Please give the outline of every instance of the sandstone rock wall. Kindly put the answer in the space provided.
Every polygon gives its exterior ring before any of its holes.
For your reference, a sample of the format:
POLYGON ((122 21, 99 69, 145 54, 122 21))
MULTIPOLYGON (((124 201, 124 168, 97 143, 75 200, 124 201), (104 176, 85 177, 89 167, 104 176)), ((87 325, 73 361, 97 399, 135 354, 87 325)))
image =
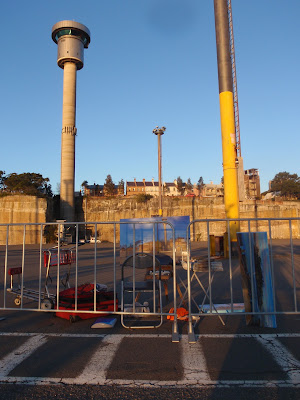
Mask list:
MULTIPOLYGON (((82 208, 81 220, 97 222, 117 222, 121 219, 134 218, 148 218, 158 214, 158 200, 154 198, 144 203, 138 203, 135 199, 127 198, 118 198, 110 199, 89 197, 89 198, 83 199, 82 208)), ((207 219, 225 219, 225 211, 223 199, 205 199, 178 197, 176 198, 165 198, 163 204, 164 216, 178 216, 189 215, 191 221, 207 219)), ((294 202, 290 201, 282 202, 247 201, 240 204, 240 218, 298 218, 300 215, 300 202, 294 202)), ((270 222, 264 219, 264 221, 251 221, 251 229, 258 231, 267 231, 271 230, 272 238, 289 238, 290 230, 288 221, 282 221, 270 222)), ((191 225, 191 236, 192 240, 207 240, 207 221, 198 221, 191 225)), ((209 223, 209 233, 219 236, 223 235, 226 230, 226 223, 219 221, 209 223)), ((102 240, 111 240, 113 236, 113 225, 105 225, 97 225, 98 232, 100 232, 102 240)), ((300 238, 300 225, 299 221, 293 221, 291 225, 294 238, 300 238)), ((241 222, 241 230, 248 229, 248 222, 241 222)), ((94 225, 89 225, 92 235, 94 232, 94 225)), ((119 234, 119 227, 117 224, 117 238, 119 234)))
MULTIPOLYGON (((103 240, 113 241, 114 225, 107 222, 118 222, 122 219, 135 218, 148 218, 158 214, 158 199, 154 198, 144 203, 139 203, 133 198, 90 198, 77 198, 77 221, 88 221, 87 230, 88 235, 94 235, 95 223, 99 223, 96 228, 103 240)), ((18 244, 23 243, 24 223, 42 223, 56 221, 52 211, 52 200, 30 196, 15 195, 0 198, 0 244, 6 244, 7 226, 4 224, 22 224, 9 227, 9 244, 18 244)), ((223 199, 204 199, 180 197, 165 198, 163 204, 164 216, 190 216, 190 220, 225 219, 225 212, 223 199)), ((300 218, 300 202, 294 201, 279 202, 269 201, 248 201, 240 204, 240 218, 300 218)), ((272 232, 272 238, 289 238, 290 230, 289 221, 278 221, 269 223, 267 219, 263 221, 251 221, 251 230, 272 232)), ((198 221, 191 225, 191 238, 198 241, 207 239, 207 221, 198 221)), ((39 243, 40 237, 40 227, 27 225, 26 229, 25 242, 29 244, 39 243)), ((225 222, 214 221, 209 224, 209 234, 223 235, 226 230, 225 222)), ((300 238, 300 223, 296 220, 291 223, 293 238, 300 238)), ((248 222, 241 222, 241 230, 248 229, 248 222)), ((116 224, 116 239, 119 240, 119 225, 116 224)))
MULTIPOLYGON (((24 233, 24 223, 28 224, 31 223, 45 223, 48 215, 48 206, 47 199, 33 196, 19 195, 10 196, 0 197, 0 244, 6 244, 7 232, 8 231, 8 244, 19 244, 23 243, 24 233), (8 230, 6 225, 1 224, 21 224, 19 225, 11 225, 8 230)), ((39 243, 40 239, 40 227, 35 225, 27 225, 25 232, 25 244, 32 244, 39 243)))

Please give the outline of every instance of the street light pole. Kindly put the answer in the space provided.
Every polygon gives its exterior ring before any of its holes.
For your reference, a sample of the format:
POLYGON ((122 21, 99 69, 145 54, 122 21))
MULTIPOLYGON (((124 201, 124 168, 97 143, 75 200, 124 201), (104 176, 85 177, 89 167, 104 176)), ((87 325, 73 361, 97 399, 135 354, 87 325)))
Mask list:
POLYGON ((159 216, 162 216, 162 174, 161 169, 162 171, 161 162, 161 135, 163 135, 166 128, 164 127, 159 128, 157 125, 156 127, 153 131, 154 134, 157 135, 158 139, 158 165, 159 185, 159 216))

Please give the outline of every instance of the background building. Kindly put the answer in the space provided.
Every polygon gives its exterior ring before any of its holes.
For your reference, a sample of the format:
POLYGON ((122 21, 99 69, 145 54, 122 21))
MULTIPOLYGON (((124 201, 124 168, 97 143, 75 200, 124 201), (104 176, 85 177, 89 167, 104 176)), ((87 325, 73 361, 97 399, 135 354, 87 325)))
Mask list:
MULTIPOLYGON (((183 194, 181 194, 177 187, 177 181, 176 179, 172 182, 163 182, 163 196, 167 197, 178 196, 192 196, 206 198, 215 198, 224 197, 224 187, 223 183, 215 184, 212 182, 203 185, 200 191, 197 183, 195 183, 191 189, 187 189, 187 183, 182 182, 183 194)), ((140 194, 150 195, 153 197, 159 197, 159 186, 158 181, 155 181, 153 177, 151 181, 146 181, 146 178, 139 182, 135 179, 132 181, 126 181, 125 192, 116 184, 114 193, 115 195, 136 196, 140 194)), ((257 199, 261 197, 260 188, 260 181, 258 169, 250 169, 244 171, 244 180, 246 199, 257 199)), ((87 185, 82 189, 84 190, 82 194, 89 196, 107 196, 104 185, 99 185, 95 183, 92 185, 87 185)))
POLYGON ((93 185, 86 185, 83 189, 82 195, 90 196, 94 196, 98 197, 105 196, 120 195, 124 195, 123 189, 119 188, 119 186, 118 185, 114 185, 114 193, 106 193, 105 186, 94 183, 93 185))
MULTIPOLYGON (((126 181, 126 196, 134 196, 142 193, 150 195, 154 197, 159 197, 159 183, 153 179, 150 181, 146 181, 144 178, 143 181, 137 181, 135 178, 134 181, 126 181)), ((176 180, 173 182, 163 182, 163 196, 178 196, 179 194, 176 184, 176 180)))
POLYGON ((222 183, 218 184, 213 184, 215 183, 211 182, 208 184, 204 184, 200 196, 207 198, 208 197, 224 197, 224 187, 222 183))
POLYGON ((246 199, 256 199, 260 198, 261 194, 260 189, 260 183, 259 170, 254 168, 243 171, 245 172, 244 178, 245 192, 246 199))

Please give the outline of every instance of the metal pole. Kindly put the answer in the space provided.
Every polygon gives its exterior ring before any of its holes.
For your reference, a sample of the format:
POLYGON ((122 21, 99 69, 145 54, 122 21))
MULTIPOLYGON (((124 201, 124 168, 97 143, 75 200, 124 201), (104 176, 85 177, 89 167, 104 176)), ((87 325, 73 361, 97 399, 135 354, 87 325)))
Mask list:
POLYGON ((161 156, 161 135, 163 135, 166 129, 165 127, 159 128, 157 125, 156 128, 152 132, 158 136, 158 166, 159 184, 158 182, 159 190, 159 216, 161 216, 163 215, 162 210, 162 175, 161 156))
POLYGON ((158 134, 158 166, 159 184, 159 216, 162 216, 162 187, 161 168, 161 134, 158 134))

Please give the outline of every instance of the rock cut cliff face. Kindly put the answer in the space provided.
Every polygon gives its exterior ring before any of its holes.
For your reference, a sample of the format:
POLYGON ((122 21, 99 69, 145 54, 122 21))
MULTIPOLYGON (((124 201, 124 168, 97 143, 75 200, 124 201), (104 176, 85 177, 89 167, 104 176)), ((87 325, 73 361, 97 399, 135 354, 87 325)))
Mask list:
MULTIPOLYGON (((106 222, 117 222, 121 219, 138 218, 149 218, 158 214, 158 198, 153 198, 143 203, 139 203, 135 198, 96 198, 90 197, 82 200, 81 217, 81 221, 106 222)), ((216 219, 225 219, 225 209, 222 198, 217 198, 213 199, 207 198, 203 199, 197 198, 175 197, 168 197, 163 199, 163 216, 189 216, 191 221, 197 220, 216 219)), ((296 218, 300 216, 300 202, 293 201, 279 202, 269 201, 271 202, 250 200, 240 204, 240 218, 296 218)), ((276 221, 271 224, 272 238, 289 238, 289 223, 284 221, 276 221)), ((203 221, 192 224, 191 235, 192 240, 207 240, 207 224, 203 221)), ((216 221, 210 223, 210 233, 219 236, 223 235, 226 230, 226 226, 225 222, 216 221)), ((113 228, 102 224, 101 229, 102 239, 111 241, 113 228)), ((269 224, 268 220, 254 222, 256 227, 251 226, 251 229, 262 231, 269 231, 269 224)), ((298 221, 292 221, 292 231, 295 238, 300 237, 300 225, 298 221)), ((241 228, 248 230, 248 222, 241 222, 241 228)))
MULTIPOLYGON (((122 219, 139 218, 149 218, 158 214, 158 198, 153 198, 145 202, 138 202, 136 198, 116 197, 109 198, 101 197, 78 197, 76 201, 76 218, 78 222, 100 222, 96 229, 101 231, 101 240, 113 241, 114 235, 114 225, 107 222, 118 222, 122 219)), ((54 214, 53 199, 40 198, 33 196, 17 195, 0 197, 0 224, 46 223, 55 221, 58 217, 54 214)), ((222 198, 211 199, 207 198, 168 197, 163 199, 163 216, 189 216, 191 221, 213 219, 225 219, 225 210, 222 198)), ((277 202, 271 201, 247 201, 240 204, 240 218, 300 218, 300 202, 294 201, 277 202)), ((288 239, 290 234, 288 221, 276 221, 271 223, 272 238, 288 239)), ((206 221, 194 223, 191 227, 191 240, 207 240, 207 226, 206 221)), ((24 225, 9 227, 9 244, 23 244, 24 225)), ((26 226, 25 243, 30 244, 39 243, 40 237, 40 226, 26 226)), ((210 233, 219 236, 223 235, 226 229, 226 223, 214 221, 209 224, 210 233)), ((269 231, 269 220, 251 222, 251 229, 261 231, 269 231)), ((292 223, 292 233, 294 238, 300 238, 300 222, 295 219, 292 223)), ((1 225, 0 230, 0 244, 6 244, 7 225, 1 225)), ((241 222, 241 229, 248 229, 247 222, 241 222)), ((116 237, 118 242, 119 234, 119 224, 116 224, 116 237)), ((95 226, 90 223, 89 228, 92 235, 94 232, 95 226)))
MULTIPOLYGON (((0 197, 0 224, 12 224, 45 223, 51 215, 51 209, 49 216, 49 207, 51 208, 51 200, 49 201, 45 198, 39 198, 34 196, 22 195, 14 195, 12 196, 8 196, 0 197)), ((24 233, 24 226, 22 225, 9 226, 9 244, 16 244, 23 243, 24 233)), ((25 239, 25 244, 32 244, 39 243, 40 239, 40 226, 31 225, 26 226, 25 239)), ((7 226, 0 226, 0 244, 5 244, 7 235, 7 226)))

